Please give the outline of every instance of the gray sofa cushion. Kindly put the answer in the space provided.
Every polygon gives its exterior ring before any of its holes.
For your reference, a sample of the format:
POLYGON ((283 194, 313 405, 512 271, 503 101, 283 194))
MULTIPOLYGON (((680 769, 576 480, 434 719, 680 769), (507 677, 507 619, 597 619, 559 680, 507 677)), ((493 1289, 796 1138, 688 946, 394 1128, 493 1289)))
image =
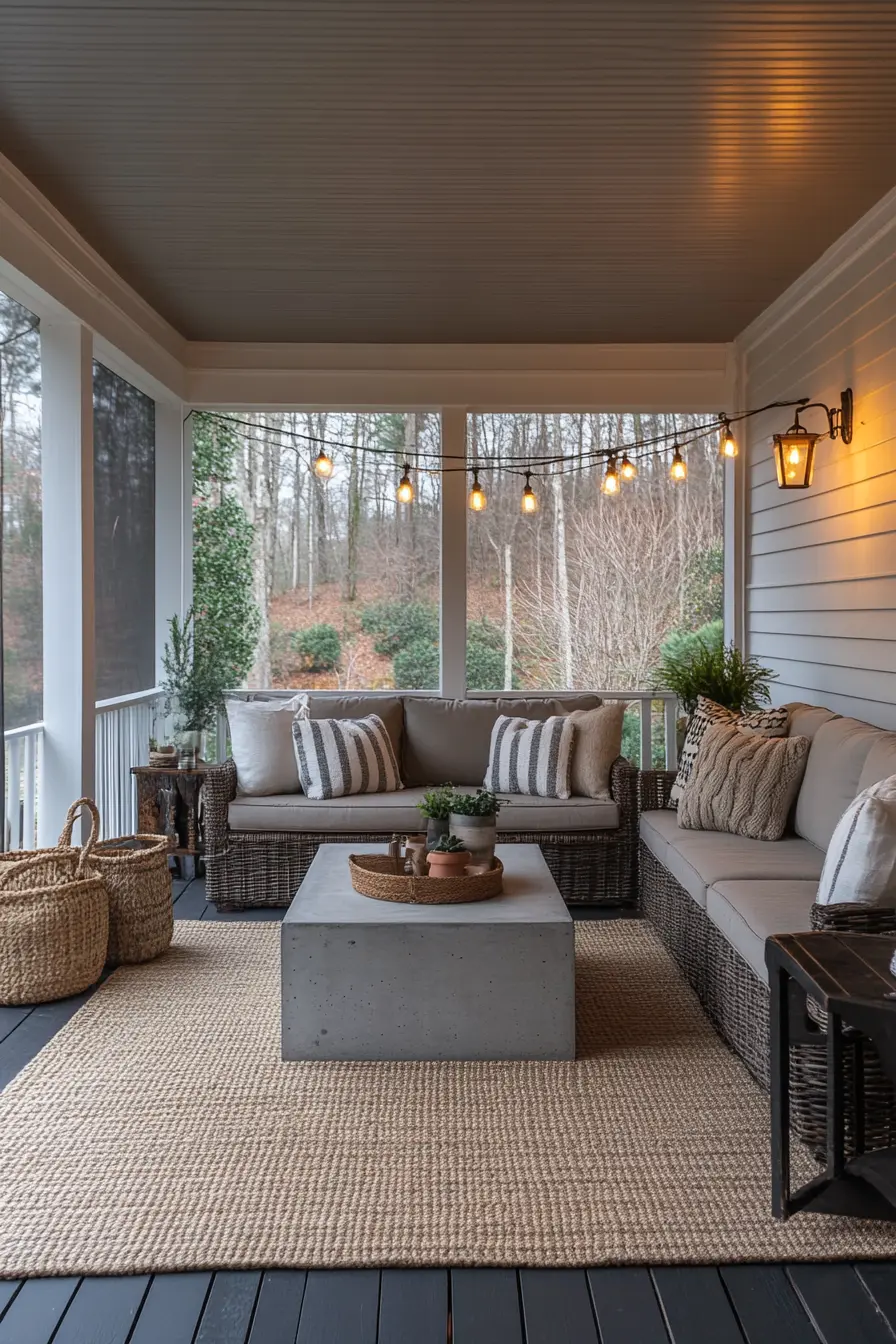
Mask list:
POLYGON ((375 714, 382 720, 390 739, 400 769, 402 754, 403 724, 404 720, 402 700, 398 697, 347 693, 343 694, 320 694, 310 695, 307 701, 311 718, 317 720, 326 718, 343 719, 349 718, 356 719, 375 714))
MULTIPOLYGON (((415 805, 426 791, 419 787, 388 794, 362 794, 327 800, 316 800, 294 794, 236 798, 228 807, 228 824, 235 831, 350 833, 391 834, 423 831, 427 825, 415 805)), ((617 804, 586 799, 557 800, 522 796, 502 810, 498 818, 498 830, 503 833, 568 831, 615 828, 619 821, 617 804)))
POLYGON ((528 698, 458 699, 406 696, 404 703, 404 749, 402 761, 402 779, 411 787, 449 782, 461 786, 482 786, 488 764, 491 731, 499 714, 543 721, 553 715, 567 714, 576 709, 590 709, 598 707, 602 701, 596 696, 571 694, 560 698, 528 698))
POLYGON ((676 839, 681 834, 675 810, 666 809, 642 813, 640 819, 640 837, 657 859, 665 865, 666 853, 670 839, 676 839))
POLYGON ((706 908, 706 893, 709 886, 727 880, 750 879, 799 879, 819 881, 825 854, 805 840, 795 837, 769 842, 749 839, 724 833, 684 831, 677 826, 677 814, 670 812, 649 812, 641 815, 641 837, 679 883, 699 905, 706 908), (654 846, 656 837, 665 842, 665 852, 658 853, 654 846))
POLYGON ((812 739, 819 727, 828 722, 841 716, 823 707, 805 704, 801 702, 790 702, 782 707, 789 711, 788 736, 803 736, 812 739))
POLYGON ((896 732, 881 731, 871 749, 863 767, 857 786, 857 794, 874 784, 896 775, 896 732))
POLYGON ((709 888, 707 895, 707 915, 734 948, 747 962, 763 982, 767 981, 764 952, 765 940, 771 935, 808 930, 810 926, 810 913, 817 889, 815 880, 781 879, 768 881, 739 881, 721 882, 709 888))
POLYGON ((873 747, 888 735, 881 730, 851 718, 840 718, 821 724, 813 737, 803 780, 796 804, 794 826, 797 834, 826 851, 834 828, 848 805, 855 798, 864 766, 873 747))
POLYGON ((616 803, 575 796, 566 800, 525 795, 513 795, 508 805, 502 807, 497 819, 499 833, 526 832, 561 832, 612 829, 619 825, 619 811, 616 803))

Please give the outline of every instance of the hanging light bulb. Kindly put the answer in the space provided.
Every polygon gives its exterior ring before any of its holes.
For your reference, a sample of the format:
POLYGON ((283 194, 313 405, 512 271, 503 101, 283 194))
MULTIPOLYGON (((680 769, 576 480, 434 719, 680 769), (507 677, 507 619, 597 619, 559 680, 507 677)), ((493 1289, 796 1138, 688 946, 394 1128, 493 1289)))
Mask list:
POLYGON ((410 467, 410 463, 405 463, 403 467, 403 474, 397 488, 396 496, 399 503, 406 504, 412 503, 414 498, 414 488, 409 476, 410 467))
POLYGON ((737 442, 732 432, 728 418, 720 415, 721 427, 721 432, 719 446, 719 450, 720 456, 726 459, 733 459, 737 457, 739 450, 737 442))
POLYGON ((619 472, 623 479, 629 481, 634 479, 638 474, 636 465, 628 458, 627 454, 624 454, 620 465, 619 472))
POLYGON ((521 509, 524 514, 534 514, 538 509, 538 501, 534 492, 531 487, 531 472, 526 471, 526 483, 521 500, 521 509))
POLYGON ((487 505, 487 497, 480 484, 478 476, 478 470, 474 469, 472 487, 469 496, 469 508, 476 513, 484 511, 487 505))
POLYGON ((316 475, 322 479, 329 479, 333 473, 334 467, 333 461, 329 458, 322 448, 313 464, 313 469, 316 475))
POLYGON ((687 465, 681 454, 680 447, 678 444, 673 444, 673 458, 670 469, 670 475, 673 482, 681 482, 687 479, 687 465))
POLYGON ((619 493, 620 485, 616 464, 616 459, 615 455, 611 455, 608 460, 606 472, 603 480, 601 484, 601 491, 607 495, 615 495, 619 493))

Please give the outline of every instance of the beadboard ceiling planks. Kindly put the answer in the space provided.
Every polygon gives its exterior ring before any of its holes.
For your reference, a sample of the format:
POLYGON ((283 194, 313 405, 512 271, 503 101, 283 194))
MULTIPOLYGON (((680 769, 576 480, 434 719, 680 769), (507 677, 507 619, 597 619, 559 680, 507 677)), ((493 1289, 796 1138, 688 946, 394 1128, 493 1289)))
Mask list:
POLYGON ((803 0, 450 0, 101 0, 0 0, 0 144, 6 154, 145 299, 188 339, 218 341, 377 342, 713 342, 731 340, 896 181, 896 7, 888 0, 803 0))

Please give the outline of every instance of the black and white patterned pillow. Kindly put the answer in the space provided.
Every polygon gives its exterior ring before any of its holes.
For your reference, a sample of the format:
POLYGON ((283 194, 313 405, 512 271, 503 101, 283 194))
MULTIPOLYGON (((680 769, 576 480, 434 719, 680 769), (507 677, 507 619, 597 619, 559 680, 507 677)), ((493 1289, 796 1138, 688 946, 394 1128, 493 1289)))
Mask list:
POLYGON ((709 727, 718 723, 729 723, 738 727, 741 731, 770 738, 786 735, 789 713, 787 707, 781 707, 747 713, 736 713, 703 696, 699 696, 696 708, 689 721, 686 735, 681 754, 677 776, 670 792, 668 804, 669 808, 677 808, 682 793, 690 778, 703 737, 709 727))
POLYGON ((570 778, 575 726, 568 716, 553 716, 543 721, 529 720, 499 715, 492 730, 489 761, 484 784, 485 788, 497 793, 522 794, 567 800, 571 795, 570 778))
POLYGON ((355 794, 394 792, 403 789, 392 745, 382 720, 376 714, 356 719, 310 719, 297 717, 293 723, 293 734, 299 775, 303 790, 310 799, 330 799, 355 794))

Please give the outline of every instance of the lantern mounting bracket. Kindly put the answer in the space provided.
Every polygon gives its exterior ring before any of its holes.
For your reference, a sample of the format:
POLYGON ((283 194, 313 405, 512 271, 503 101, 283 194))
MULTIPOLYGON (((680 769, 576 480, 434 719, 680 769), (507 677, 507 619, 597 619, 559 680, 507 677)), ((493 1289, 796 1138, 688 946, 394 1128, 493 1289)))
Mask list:
POLYGON ((810 409, 821 409, 825 411, 828 421, 828 431, 831 439, 841 438, 844 444, 850 444, 853 436, 853 394, 851 386, 841 392, 839 407, 828 407, 824 402, 810 402, 804 398, 797 402, 796 427, 799 423, 798 418, 800 412, 810 409))

